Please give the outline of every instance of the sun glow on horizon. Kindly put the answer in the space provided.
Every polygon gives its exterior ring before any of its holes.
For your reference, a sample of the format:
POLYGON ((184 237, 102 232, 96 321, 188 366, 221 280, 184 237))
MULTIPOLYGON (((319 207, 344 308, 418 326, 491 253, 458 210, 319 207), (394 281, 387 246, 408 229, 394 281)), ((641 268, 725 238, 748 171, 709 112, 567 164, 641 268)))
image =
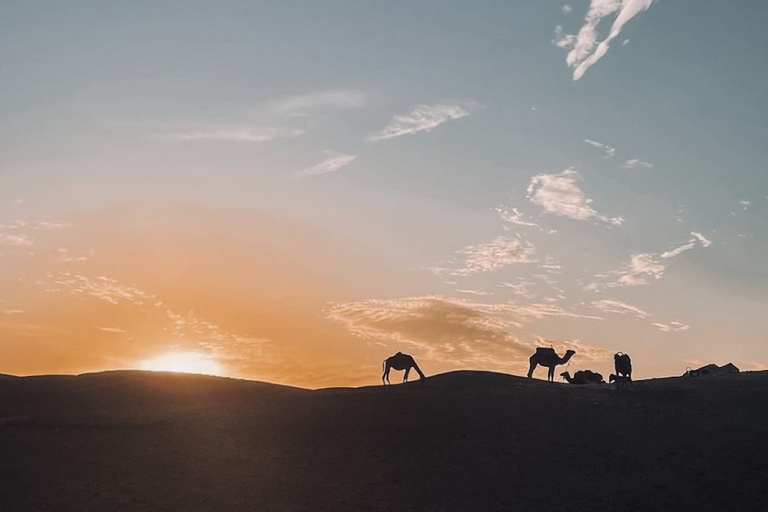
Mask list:
POLYGON ((155 371, 212 375, 224 375, 223 367, 216 361, 207 355, 196 352, 171 352, 149 359, 142 361, 139 366, 140 370, 155 371))

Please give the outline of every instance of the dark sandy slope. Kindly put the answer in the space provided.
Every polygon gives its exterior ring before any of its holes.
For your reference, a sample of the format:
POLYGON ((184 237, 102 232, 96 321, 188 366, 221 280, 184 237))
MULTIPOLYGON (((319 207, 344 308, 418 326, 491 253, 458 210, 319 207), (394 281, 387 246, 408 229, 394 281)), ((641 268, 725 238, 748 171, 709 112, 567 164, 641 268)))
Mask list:
POLYGON ((457 372, 435 376, 425 385, 311 391, 252 382, 207 377, 131 372, 111 372, 74 377, 52 376, 0 379, 0 511, 356 511, 679 511, 762 511, 768 508, 768 371, 704 380, 673 378, 637 382, 633 392, 618 393, 607 387, 581 388, 483 372, 457 372))

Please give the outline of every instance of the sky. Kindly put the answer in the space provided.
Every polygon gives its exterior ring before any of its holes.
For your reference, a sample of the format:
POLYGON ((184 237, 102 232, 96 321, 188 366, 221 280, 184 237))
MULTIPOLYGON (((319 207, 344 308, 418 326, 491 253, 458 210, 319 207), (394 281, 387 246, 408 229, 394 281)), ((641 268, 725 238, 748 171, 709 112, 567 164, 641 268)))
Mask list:
POLYGON ((283 0, 256 2, 228 0, 138 0, 130 2, 28 0, 0 4, 0 374, 74 373, 129 368, 202 372, 315 388, 379 383, 382 360, 400 350, 413 355, 427 375, 457 369, 481 369, 524 375, 535 346, 577 351, 565 369, 611 373, 614 352, 631 354, 635 379, 679 375, 688 367, 733 362, 743 370, 768 369, 765 316, 768 299, 768 123, 766 3, 760 0, 733 3, 684 0, 457 1, 283 0))

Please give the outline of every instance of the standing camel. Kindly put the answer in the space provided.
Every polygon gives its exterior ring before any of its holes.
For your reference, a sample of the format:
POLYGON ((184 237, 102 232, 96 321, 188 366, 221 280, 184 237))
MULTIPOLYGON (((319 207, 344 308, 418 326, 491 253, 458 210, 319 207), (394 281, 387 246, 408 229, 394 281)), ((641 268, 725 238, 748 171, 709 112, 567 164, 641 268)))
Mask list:
POLYGON ((532 378, 535 368, 540 365, 548 368, 548 381, 554 381, 555 366, 567 363, 571 357, 575 354, 574 350, 567 350, 565 354, 562 358, 557 355, 553 348, 541 347, 537 347, 535 353, 529 358, 530 364, 528 374, 528 378, 532 378))
POLYGON ((405 370, 403 381, 404 383, 408 381, 408 377, 411 369, 415 369, 420 376, 421 383, 423 384, 426 377, 420 369, 411 355, 398 352, 396 354, 384 360, 382 365, 383 371, 382 380, 383 384, 391 384, 389 380, 389 374, 391 369, 400 370, 405 370))
POLYGON ((617 376, 622 376, 626 377, 631 383, 632 365, 631 360, 629 355, 619 352, 614 355, 615 371, 617 376))

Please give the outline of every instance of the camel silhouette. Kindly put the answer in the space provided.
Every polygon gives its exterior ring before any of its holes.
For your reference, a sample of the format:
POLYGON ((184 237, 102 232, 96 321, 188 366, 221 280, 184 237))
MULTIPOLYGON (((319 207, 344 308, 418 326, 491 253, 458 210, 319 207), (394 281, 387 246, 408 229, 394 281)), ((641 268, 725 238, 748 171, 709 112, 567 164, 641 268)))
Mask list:
POLYGON ((529 359, 530 364, 528 374, 528 378, 532 378, 533 373, 538 364, 548 368, 548 381, 554 381, 555 366, 567 363, 571 357, 575 354, 574 350, 567 350, 565 354, 562 358, 557 355, 553 348, 541 347, 537 347, 535 352, 529 359))
POLYGON ((420 376, 421 383, 423 384, 426 377, 417 364, 412 356, 398 351, 396 354, 384 360, 382 365, 383 371, 382 380, 383 384, 392 384, 389 380, 389 374, 391 369, 400 370, 405 370, 403 379, 403 383, 407 382, 410 371, 413 367, 420 376))
POLYGON ((567 370, 559 375, 570 384, 577 384, 577 385, 598 383, 604 383, 603 375, 589 370, 585 370, 581 371, 576 371, 572 378, 567 370))
POLYGON ((631 383, 632 377, 631 379, 632 367, 631 360, 629 355, 619 352, 614 355, 614 359, 615 371, 616 376, 620 376, 627 377, 631 383))

